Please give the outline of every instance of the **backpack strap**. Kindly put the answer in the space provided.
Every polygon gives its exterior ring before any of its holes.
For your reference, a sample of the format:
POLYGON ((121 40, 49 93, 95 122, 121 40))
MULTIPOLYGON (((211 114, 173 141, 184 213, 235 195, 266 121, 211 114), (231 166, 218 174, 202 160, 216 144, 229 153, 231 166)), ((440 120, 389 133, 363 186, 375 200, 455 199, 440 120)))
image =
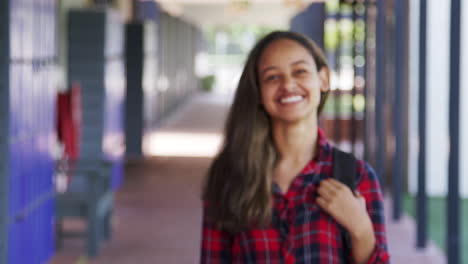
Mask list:
MULTIPOLYGON (((353 154, 342 151, 333 146, 332 152, 333 150, 332 176, 336 179, 344 184, 350 188, 353 193, 356 190, 358 181, 359 180, 356 169, 356 159, 353 154)), ((343 228, 342 231, 342 236, 344 247, 345 254, 345 258, 344 262, 348 264, 348 260, 346 259, 347 255, 350 255, 352 245, 349 233, 343 228)))
POLYGON ((356 159, 352 154, 345 152, 340 150, 333 146, 332 152, 333 150, 333 158, 332 175, 333 177, 347 186, 354 192, 357 186, 356 159))

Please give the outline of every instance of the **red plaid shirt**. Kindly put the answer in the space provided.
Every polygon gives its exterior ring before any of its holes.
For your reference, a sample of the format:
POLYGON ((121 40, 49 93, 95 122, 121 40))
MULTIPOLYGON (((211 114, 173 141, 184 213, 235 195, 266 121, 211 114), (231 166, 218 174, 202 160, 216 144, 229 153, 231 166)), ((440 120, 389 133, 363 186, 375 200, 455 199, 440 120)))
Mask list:
MULTIPOLYGON (((343 235, 343 228, 329 215, 315 203, 319 182, 324 179, 332 177, 332 147, 326 140, 323 133, 319 128, 318 139, 318 156, 309 162, 299 175, 295 178, 286 194, 282 193, 278 186, 274 183, 273 192, 273 217, 271 225, 264 229, 252 229, 231 235, 224 231, 216 228, 205 217, 203 223, 201 253, 201 263, 205 264, 226 263, 263 263, 280 264, 306 263, 323 264, 352 263, 351 251, 344 242, 343 235)), ((360 180, 357 189, 365 198, 368 212, 373 224, 376 240, 376 246, 368 262, 374 264, 389 263, 389 256, 387 250, 384 221, 382 195, 378 180, 372 168, 366 162, 358 161, 357 169, 360 176, 360 180)))

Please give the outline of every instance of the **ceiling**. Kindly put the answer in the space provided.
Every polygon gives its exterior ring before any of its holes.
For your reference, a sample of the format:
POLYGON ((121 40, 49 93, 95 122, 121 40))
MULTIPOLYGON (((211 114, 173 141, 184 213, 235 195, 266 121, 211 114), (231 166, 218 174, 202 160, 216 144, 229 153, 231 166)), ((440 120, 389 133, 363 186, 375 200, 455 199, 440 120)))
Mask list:
POLYGON ((278 28, 288 28, 290 19, 307 5, 311 3, 324 0, 155 0, 168 12, 173 15, 182 17, 201 26, 222 25, 227 25, 235 23, 263 25, 278 28), (242 2, 247 2, 247 5, 242 5, 242 2), (236 2, 241 4, 236 6, 236 2))

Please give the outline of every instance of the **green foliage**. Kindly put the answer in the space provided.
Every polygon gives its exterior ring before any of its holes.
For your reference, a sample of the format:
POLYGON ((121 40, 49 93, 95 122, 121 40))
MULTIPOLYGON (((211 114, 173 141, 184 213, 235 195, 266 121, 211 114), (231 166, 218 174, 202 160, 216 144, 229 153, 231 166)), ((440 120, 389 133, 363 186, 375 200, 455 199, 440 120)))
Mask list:
POLYGON ((213 90, 214 84, 216 80, 215 75, 207 75, 201 79, 202 85, 201 87, 203 91, 209 92, 213 90))

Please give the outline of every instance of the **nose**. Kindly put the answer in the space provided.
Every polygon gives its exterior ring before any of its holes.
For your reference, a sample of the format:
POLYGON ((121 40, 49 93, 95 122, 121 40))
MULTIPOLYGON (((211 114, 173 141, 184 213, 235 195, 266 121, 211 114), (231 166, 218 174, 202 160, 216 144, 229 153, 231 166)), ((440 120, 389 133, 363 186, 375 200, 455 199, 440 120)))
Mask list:
POLYGON ((283 80, 283 84, 282 86, 285 91, 289 92, 294 90, 296 85, 295 80, 290 76, 285 76, 283 80))

